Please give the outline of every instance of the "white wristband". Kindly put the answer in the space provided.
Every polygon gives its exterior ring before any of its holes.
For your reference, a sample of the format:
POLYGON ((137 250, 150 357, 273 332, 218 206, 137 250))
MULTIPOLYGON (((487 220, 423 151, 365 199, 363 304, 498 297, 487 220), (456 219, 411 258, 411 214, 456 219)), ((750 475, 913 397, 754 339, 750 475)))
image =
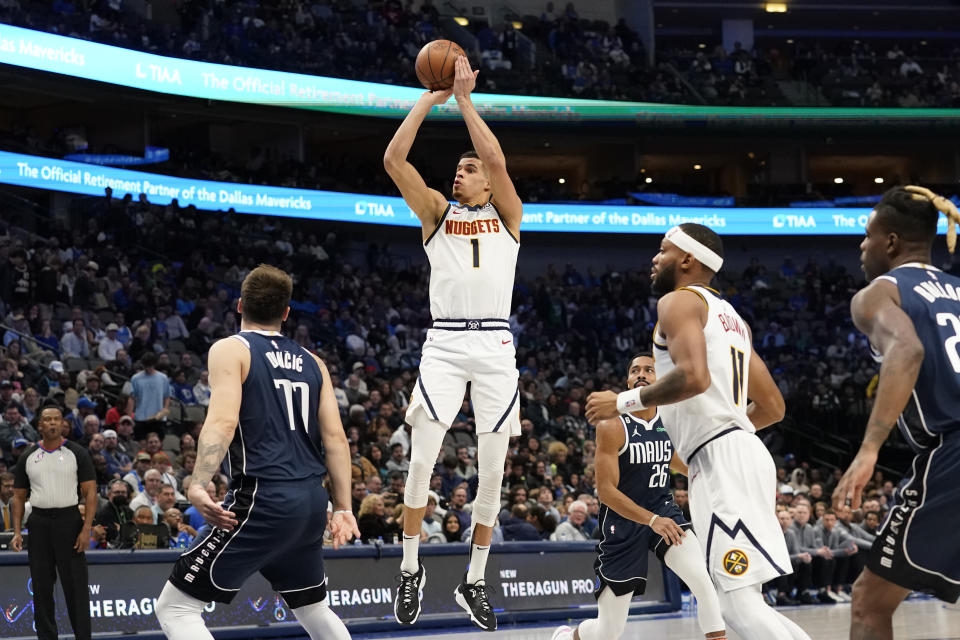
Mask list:
POLYGON ((658 515, 657 514, 653 514, 648 524, 649 527, 652 527, 653 524, 658 517, 658 515))
POLYGON ((641 388, 635 388, 619 393, 617 397, 617 411, 621 414, 644 410, 645 407, 640 398, 641 388))
POLYGON ((342 514, 352 514, 352 510, 337 510, 333 512, 333 515, 342 514))

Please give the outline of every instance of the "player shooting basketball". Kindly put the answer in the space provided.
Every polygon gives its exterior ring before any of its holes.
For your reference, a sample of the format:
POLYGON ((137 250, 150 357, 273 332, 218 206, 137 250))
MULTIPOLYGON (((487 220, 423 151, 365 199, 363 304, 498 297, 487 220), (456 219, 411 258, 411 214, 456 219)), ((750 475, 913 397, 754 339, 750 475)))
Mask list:
POLYGON ((457 58, 453 89, 424 93, 397 130, 384 155, 384 166, 409 206, 422 222, 422 239, 431 267, 430 300, 433 323, 424 344, 418 380, 405 419, 412 426, 410 467, 406 483, 401 580, 395 602, 395 617, 400 624, 414 624, 421 612, 419 593, 426 579, 418 554, 421 523, 427 502, 429 480, 444 437, 461 406, 468 382, 475 413, 478 438, 478 489, 472 512, 473 526, 469 568, 454 597, 479 628, 495 631, 497 620, 488 600, 484 578, 492 531, 500 506, 500 489, 509 436, 519 434, 518 375, 513 337, 508 325, 519 240, 522 205, 506 169, 504 155, 496 138, 470 101, 477 74, 464 57, 457 58), (457 167, 452 194, 457 203, 451 205, 439 191, 429 188, 407 157, 421 123, 434 105, 445 103, 451 95, 455 96, 476 151, 463 154, 457 167))

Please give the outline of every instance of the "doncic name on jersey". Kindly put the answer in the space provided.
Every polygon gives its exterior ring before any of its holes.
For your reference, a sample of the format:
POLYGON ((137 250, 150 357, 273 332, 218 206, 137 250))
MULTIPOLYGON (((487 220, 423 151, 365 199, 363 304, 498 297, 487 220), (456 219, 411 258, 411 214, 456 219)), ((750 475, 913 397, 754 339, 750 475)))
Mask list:
POLYGON ((299 354, 295 355, 288 351, 281 351, 279 346, 276 341, 271 341, 271 345, 275 348, 275 351, 266 351, 264 355, 273 368, 281 368, 294 370, 298 372, 303 372, 303 356, 299 354))

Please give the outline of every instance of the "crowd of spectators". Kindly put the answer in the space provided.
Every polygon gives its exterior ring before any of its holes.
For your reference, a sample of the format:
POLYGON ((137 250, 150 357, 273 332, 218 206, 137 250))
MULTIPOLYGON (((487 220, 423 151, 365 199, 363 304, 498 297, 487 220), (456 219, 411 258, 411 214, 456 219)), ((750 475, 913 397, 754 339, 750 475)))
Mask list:
MULTIPOLYGON (((44 401, 65 405, 64 434, 92 452, 102 497, 92 544, 98 547, 134 544, 120 529, 128 522, 167 526, 171 544, 184 545, 204 523, 184 502, 209 389, 203 362, 211 343, 238 330, 236 300, 242 279, 259 261, 277 265, 294 275, 293 312, 284 330, 327 362, 350 445, 353 468, 352 497, 364 542, 392 542, 402 526, 402 501, 411 435, 402 418, 415 383, 421 339, 429 323, 426 261, 398 260, 386 247, 343 239, 325 223, 206 212, 107 196, 86 201, 86 227, 41 238, 8 227, 0 237, 0 316, 6 326, 0 372, 0 457, 8 468, 36 437, 35 420, 44 401), (240 257, 226 255, 237 245, 246 248, 240 257)), ((583 540, 596 537, 598 504, 594 488, 594 432, 583 416, 584 398, 595 389, 621 387, 628 358, 649 345, 656 306, 646 270, 585 272, 570 266, 517 276, 510 325, 517 344, 523 434, 513 441, 504 466, 503 505, 494 540, 583 540)), ((753 327, 754 340, 787 399, 790 419, 854 439, 859 437, 872 399, 877 372, 865 341, 849 322, 848 302, 862 280, 835 263, 808 260, 801 267, 788 258, 775 268, 754 260, 743 270, 724 270, 715 283, 753 327)), ((773 585, 781 599, 839 599, 863 559, 840 533, 884 513, 893 484, 877 478, 877 508, 856 514, 821 514, 839 470, 813 464, 791 452, 797 443, 773 428, 763 435, 783 474, 782 500, 798 530, 795 560, 812 566, 812 581, 773 585), (803 526, 802 494, 820 528, 812 535, 803 526), (830 549, 807 562, 813 539, 830 549)), ((459 541, 469 535, 471 502, 476 490, 476 440, 471 403, 467 397, 445 440, 430 486, 432 492, 422 535, 427 542, 459 541)), ((685 480, 679 475, 672 480, 678 502, 685 507, 685 480)), ((222 499, 227 482, 218 476, 206 489, 222 499)))
MULTIPOLYGON (((479 80, 480 91, 671 103, 769 106, 789 104, 776 86, 778 79, 807 81, 829 104, 837 106, 957 107, 960 103, 960 53, 954 45, 935 45, 919 38, 910 42, 839 39, 809 42, 763 43, 749 51, 738 46, 729 51, 699 42, 660 42, 654 64, 650 65, 638 35, 621 18, 616 24, 580 18, 574 3, 547 2, 539 16, 515 16, 523 27, 518 32, 509 20, 494 25, 485 20, 471 22, 474 64, 485 69, 479 80)), ((0 18, 4 22, 168 56, 392 84, 414 84, 413 63, 420 48, 428 41, 445 37, 455 39, 464 32, 449 17, 443 18, 434 0, 366 0, 354 3, 337 0, 229 3, 189 0, 177 3, 178 16, 145 16, 140 5, 113 0, 61 0, 51 3, 20 0, 0 2, 0 18)))

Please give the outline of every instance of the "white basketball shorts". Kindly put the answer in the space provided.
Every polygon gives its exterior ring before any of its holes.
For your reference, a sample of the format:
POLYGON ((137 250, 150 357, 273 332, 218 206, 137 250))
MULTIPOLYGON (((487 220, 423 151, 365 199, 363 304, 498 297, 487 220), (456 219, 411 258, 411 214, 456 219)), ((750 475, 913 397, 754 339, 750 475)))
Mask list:
POLYGON ((423 347, 418 379, 406 413, 406 421, 415 428, 420 420, 429 419, 436 420, 449 427, 461 408, 468 381, 475 416, 477 433, 498 432, 506 431, 511 436, 520 434, 519 394, 515 347, 512 334, 507 330, 454 331, 441 329, 430 329, 423 347))
POLYGON ((738 429, 711 441, 696 453, 689 466, 689 497, 692 525, 705 550, 708 571, 718 588, 727 591, 765 582, 781 575, 793 573, 784 535, 776 516, 776 471, 773 459, 759 438, 754 434, 738 429))

